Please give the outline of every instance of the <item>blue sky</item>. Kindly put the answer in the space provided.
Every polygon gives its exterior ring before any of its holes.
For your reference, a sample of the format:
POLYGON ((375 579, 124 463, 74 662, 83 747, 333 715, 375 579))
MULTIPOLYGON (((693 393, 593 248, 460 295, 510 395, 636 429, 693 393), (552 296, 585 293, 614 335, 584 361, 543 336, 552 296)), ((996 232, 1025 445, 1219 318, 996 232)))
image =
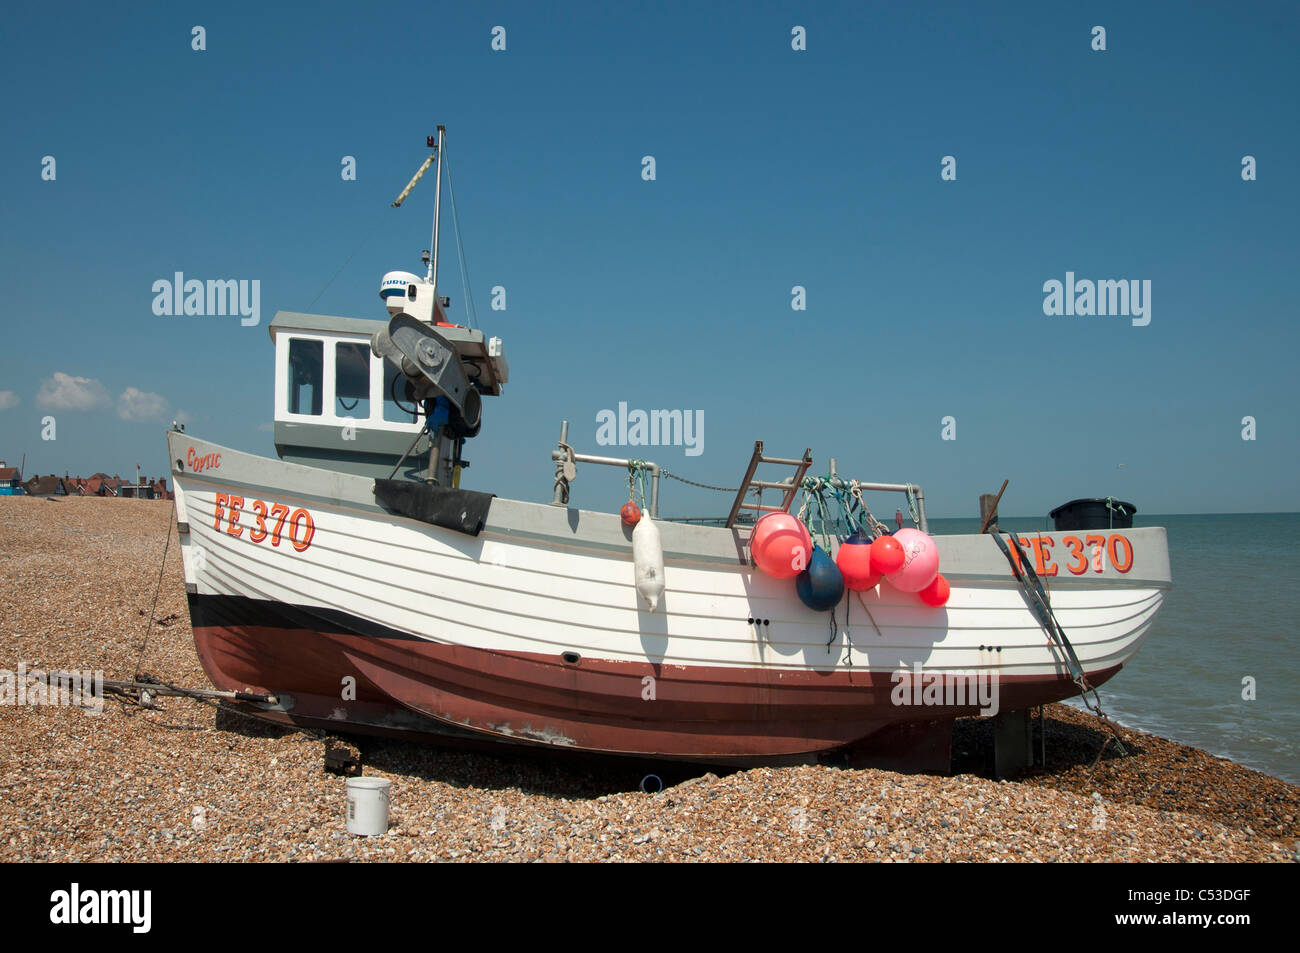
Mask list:
MULTIPOLYGON (((1116 494, 1148 513, 1300 510, 1296 252, 1300 15, 1293 4, 416 4, 264 8, 259 4, 5 4, 1 25, 0 290, 6 334, 0 369, 0 456, 33 472, 164 471, 163 426, 184 413, 192 434, 271 456, 272 349, 265 325, 283 308, 321 313, 382 318, 381 274, 420 267, 434 200, 429 180, 397 211, 387 206, 426 154, 423 138, 443 122, 480 326, 505 340, 513 377, 504 398, 486 401, 484 433, 469 444, 466 485, 524 499, 549 499, 552 449, 563 417, 580 451, 647 456, 697 481, 735 486, 757 437, 775 454, 836 456, 842 474, 923 484, 934 516, 971 516, 979 495, 1010 479, 1003 512, 1033 516, 1073 497, 1116 494), (155 317, 151 284, 174 274, 261 281, 261 326, 242 327, 237 317, 155 317), (597 447, 596 414, 619 405, 704 411, 704 450, 597 447), (1151 324, 1135 328, 1127 318, 1045 316, 1044 281, 1077 278, 1150 280, 1151 324), (56 373, 96 381, 79 412, 51 382, 56 373), (507 288, 507 311, 487 307, 495 285, 507 288), (342 156, 357 157, 357 181, 340 178, 342 156), (791 310, 792 286, 807 288, 807 311, 791 310), (940 181, 940 160, 955 156, 957 180, 940 181), (794 25, 807 28, 807 51, 790 49, 794 25), (56 416, 57 440, 41 441, 43 416, 56 416), (1241 180, 1244 155, 1257 158, 1258 180, 1241 180), (192 26, 205 27, 207 50, 191 49, 192 26), (1257 419, 1257 440, 1240 439, 1245 415, 1257 419), (506 27, 506 51, 490 49, 495 25, 506 27), (55 156, 57 179, 41 180, 43 156, 55 156), (656 157, 656 180, 642 180, 642 156, 656 157), (1107 50, 1092 50, 1093 26, 1105 26, 1107 50), (956 440, 940 439, 946 415, 956 417, 956 440)), ((624 493, 616 472, 585 468, 573 501, 586 508, 617 508, 624 493)), ((662 504, 668 515, 725 511, 726 499, 670 483, 662 504)), ((462 319, 464 302, 447 215, 441 287, 462 319)))

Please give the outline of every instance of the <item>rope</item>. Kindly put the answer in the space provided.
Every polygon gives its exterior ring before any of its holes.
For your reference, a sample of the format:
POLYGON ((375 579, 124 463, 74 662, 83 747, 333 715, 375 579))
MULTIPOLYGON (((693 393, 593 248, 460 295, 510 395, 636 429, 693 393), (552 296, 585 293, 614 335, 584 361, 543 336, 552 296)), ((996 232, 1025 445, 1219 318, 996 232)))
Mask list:
POLYGON ((883 639, 883 633, 875 622, 873 617, 862 596, 861 591, 856 591, 856 594, 863 609, 867 614, 869 620, 879 636, 883 639))
POLYGON ((135 681, 140 679, 140 666, 146 651, 149 637, 151 633, 157 603, 161 587, 171 535, 171 528, 176 516, 176 507, 175 498, 173 493, 173 505, 169 519, 164 549, 160 564, 158 578, 152 604, 145 625, 144 637, 135 669, 135 681))
POLYGON ((832 487, 830 493, 838 506, 841 515, 848 530, 850 535, 858 529, 856 522, 851 512, 851 503, 846 501, 843 491, 840 488, 832 487))
POLYGON ((380 218, 333 275, 325 284, 307 306, 307 310, 309 313, 328 288, 337 278, 361 249, 369 240, 384 221, 380 218))
POLYGON ((1112 496, 1108 496, 1105 501, 1106 506, 1108 513, 1109 528, 1113 528, 1114 513, 1118 512, 1123 517, 1130 515, 1128 510, 1118 501, 1112 496))
POLYGON ((628 477, 629 497, 635 502, 634 490, 640 497, 640 506, 642 510, 646 509, 645 472, 650 467, 645 461, 636 459, 628 459, 628 477))
POLYGON ((463 288, 466 298, 471 327, 477 328, 476 311, 472 294, 472 288, 468 279, 468 268, 463 247, 454 194, 454 190, 448 150, 444 140, 442 148, 443 156, 446 161, 449 194, 452 208, 454 228, 463 288))
POLYGON ((800 513, 800 518, 807 525, 809 521, 803 519, 805 513, 812 509, 820 523, 820 532, 825 549, 829 552, 830 548, 829 538, 826 527, 828 514, 824 499, 825 486, 824 479, 817 477, 805 477, 802 483, 804 498, 800 513))
MULTIPOLYGON (((850 622, 850 614, 852 599, 850 598, 845 600, 846 608, 846 616, 844 629, 846 641, 845 654, 840 660, 852 668, 852 649, 853 645, 850 622)), ((835 612, 832 608, 832 618, 835 612)))
POLYGON ((575 452, 572 446, 563 442, 559 442, 559 448, 566 454, 566 460, 556 461, 555 488, 560 490, 561 502, 567 505, 570 499, 570 490, 569 481, 565 474, 565 466, 566 462, 574 465, 576 477, 576 467, 575 452))
POLYGON ((872 515, 863 497, 861 486, 858 480, 850 480, 850 495, 862 509, 865 517, 865 523, 871 530, 871 535, 880 536, 888 534, 888 528, 872 515))
POLYGON ((828 505, 826 497, 827 494, 825 486, 818 493, 817 501, 820 515, 824 548, 828 554, 831 550, 831 525, 830 508, 828 505))
POLYGON ((920 522, 919 511, 912 485, 909 482, 906 486, 906 494, 909 510, 909 515, 915 525, 919 526, 920 522))

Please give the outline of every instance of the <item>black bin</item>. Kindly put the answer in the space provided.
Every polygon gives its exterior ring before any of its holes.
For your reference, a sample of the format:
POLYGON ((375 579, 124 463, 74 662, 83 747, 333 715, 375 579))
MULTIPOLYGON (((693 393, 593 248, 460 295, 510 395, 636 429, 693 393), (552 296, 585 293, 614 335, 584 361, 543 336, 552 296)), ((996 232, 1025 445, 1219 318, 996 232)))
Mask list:
POLYGON ((1049 515, 1054 521, 1055 531, 1070 531, 1100 529, 1130 529, 1136 508, 1131 503, 1110 498, 1089 498, 1073 500, 1050 511, 1049 515))

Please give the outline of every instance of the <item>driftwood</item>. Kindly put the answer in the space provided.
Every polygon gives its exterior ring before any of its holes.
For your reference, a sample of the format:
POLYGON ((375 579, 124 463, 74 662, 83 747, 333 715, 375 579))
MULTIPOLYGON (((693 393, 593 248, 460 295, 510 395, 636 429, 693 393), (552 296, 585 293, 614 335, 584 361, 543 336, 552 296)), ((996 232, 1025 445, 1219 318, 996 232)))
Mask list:
POLYGON ((996 524, 997 512, 998 506, 1010 480, 1005 478, 999 491, 988 508, 987 512, 983 512, 985 499, 987 498, 987 494, 981 497, 981 507, 983 519, 979 534, 985 534, 991 524, 996 524))

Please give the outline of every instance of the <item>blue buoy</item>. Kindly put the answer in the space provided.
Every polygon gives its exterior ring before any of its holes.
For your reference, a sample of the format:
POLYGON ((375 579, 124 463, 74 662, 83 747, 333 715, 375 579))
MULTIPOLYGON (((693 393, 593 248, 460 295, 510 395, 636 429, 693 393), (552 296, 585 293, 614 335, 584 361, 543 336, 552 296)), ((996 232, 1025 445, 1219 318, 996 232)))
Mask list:
POLYGON ((802 602, 814 611, 826 611, 834 608, 842 598, 845 586, 842 573, 826 551, 815 545, 807 568, 796 577, 796 590, 802 602))

